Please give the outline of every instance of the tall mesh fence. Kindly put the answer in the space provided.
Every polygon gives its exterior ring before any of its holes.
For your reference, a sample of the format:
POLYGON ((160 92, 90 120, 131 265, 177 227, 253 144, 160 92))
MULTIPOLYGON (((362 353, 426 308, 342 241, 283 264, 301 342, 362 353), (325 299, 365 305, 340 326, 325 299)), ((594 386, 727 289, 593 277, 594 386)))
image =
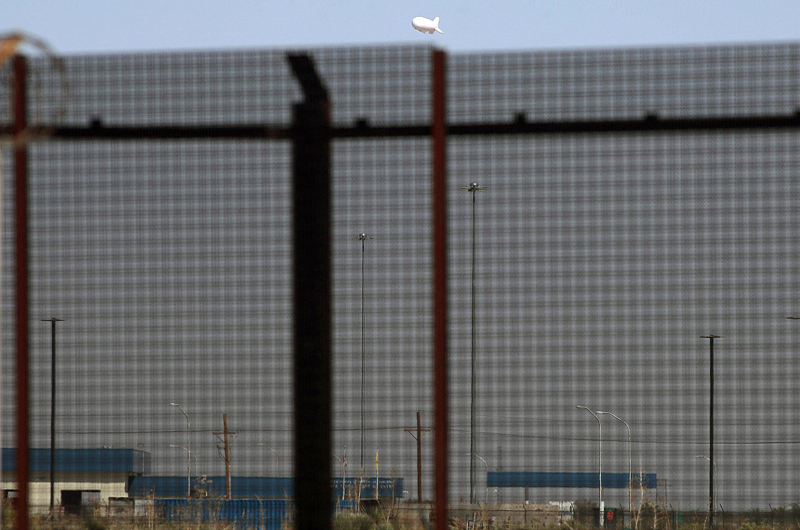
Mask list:
MULTIPOLYGON (((603 473, 657 473, 658 488, 637 491, 635 496, 680 510, 708 507, 709 473, 710 344, 700 336, 721 335, 715 342, 714 430, 715 510, 767 509, 796 503, 797 464, 796 325, 785 317, 797 314, 797 129, 740 129, 451 137, 449 146, 453 388, 453 429, 466 435, 470 411, 469 363, 462 361, 471 351, 471 196, 457 188, 476 181, 488 189, 476 195, 475 331, 477 425, 476 450, 494 472, 597 472, 601 448, 597 421, 578 405, 614 414, 631 427, 630 446, 625 424, 601 414, 603 473)), ((793 115, 798 106, 796 45, 453 56, 449 120, 453 124, 515 119, 521 112, 528 121, 645 120, 793 115)), ((542 501, 584 498, 599 502, 596 490, 497 488, 487 492, 481 478, 476 486, 478 498, 542 501)), ((604 500, 608 506, 628 508, 628 490, 604 487, 604 500)), ((469 454, 467 443, 457 437, 452 455, 469 454)))
MULTIPOLYGON (((798 325, 785 317, 799 316, 797 250, 798 130, 796 126, 658 127, 667 120, 792 117, 798 107, 798 45, 776 45, 448 55, 449 430, 450 501, 455 505, 589 500, 624 509, 650 501, 677 511, 708 508, 710 383, 708 334, 714 334, 714 504, 719 511, 768 510, 798 503, 798 325), (465 133, 467 125, 620 123, 650 123, 646 129, 465 133), (531 474, 598 475, 601 448, 605 486, 565 487, 531 474), (626 481, 613 481, 630 473, 657 476, 630 499, 626 481), (473 182, 486 190, 464 191, 473 182)), ((184 494, 187 476, 195 494, 224 495, 223 413, 228 418, 230 474, 237 480, 292 477, 292 446, 291 142, 287 139, 157 139, 163 127, 290 126, 292 105, 303 97, 281 51, 69 56, 63 65, 70 89, 58 127, 152 127, 154 138, 129 140, 45 138, 30 145, 31 381, 31 448, 50 447, 51 323, 39 320, 57 317, 57 442, 59 449, 124 448, 149 454, 151 478, 182 480, 166 497, 184 494)), ((335 136, 332 145, 333 220, 333 476, 346 479, 401 478, 391 483, 400 502, 432 499, 432 389, 431 102, 431 50, 426 48, 341 49, 309 51, 330 94, 333 127, 359 133, 335 136), (422 436, 421 491, 417 491, 417 436, 422 436), (377 129, 416 126, 423 132, 396 134, 377 129)), ((11 157, 4 155, 2 444, 14 448, 14 322, 11 157)), ((51 115, 64 96, 60 76, 46 60, 32 60, 29 73, 31 117, 51 115)), ((11 71, 4 69, 0 86, 7 101, 11 71)), ((343 509, 352 509, 352 491, 340 490, 343 509)), ((9 124, 12 114, 3 107, 0 122, 9 124)), ((234 496, 256 496, 244 486, 234 496)))

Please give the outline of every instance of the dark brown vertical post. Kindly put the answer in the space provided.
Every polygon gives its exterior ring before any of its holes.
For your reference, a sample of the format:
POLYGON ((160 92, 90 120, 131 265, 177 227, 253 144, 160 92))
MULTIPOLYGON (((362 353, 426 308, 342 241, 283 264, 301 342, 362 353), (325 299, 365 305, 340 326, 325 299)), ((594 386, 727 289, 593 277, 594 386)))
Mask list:
POLYGON ((709 427, 710 431, 709 436, 709 501, 708 524, 709 529, 715 527, 714 484, 714 389, 714 339, 722 337, 711 334, 700 337, 709 339, 710 343, 710 361, 709 374, 710 378, 709 385, 710 395, 709 418, 709 427))
POLYGON ((417 471, 418 493, 418 501, 422 504, 422 489, 421 485, 422 481, 421 465, 421 436, 422 434, 420 418, 420 412, 418 411, 416 412, 417 424, 417 435, 416 439, 417 443, 417 471))
POLYGON ((431 131, 433 151, 432 155, 433 169, 433 287, 434 393, 434 495, 435 530, 447 530, 448 470, 447 347, 448 320, 447 315, 447 248, 446 147, 446 69, 445 52, 438 50, 433 50, 433 88, 432 101, 433 121, 431 131))
POLYGON ((296 530, 325 530, 331 527, 331 361, 331 253, 330 112, 327 92, 316 72, 310 56, 297 54, 287 57, 294 74, 302 89, 305 100, 293 108, 293 165, 294 347, 295 523, 296 530))
POLYGON ((15 249, 15 315, 16 325, 15 332, 16 354, 16 440, 17 518, 17 529, 28 530, 29 478, 29 384, 28 315, 28 247, 27 173, 28 169, 27 148, 23 138, 27 124, 26 117, 26 58, 18 55, 13 58, 14 79, 13 86, 14 131, 16 142, 14 153, 15 249))
POLYGON ((230 463, 228 427, 227 418, 227 414, 225 413, 223 414, 224 436, 224 445, 226 477, 226 499, 229 500, 231 499, 231 486, 230 463))
POLYGON ((710 366, 709 370, 710 378, 710 408, 709 429, 710 427, 709 446, 709 527, 713 528, 715 524, 714 511, 714 455, 713 451, 714 447, 714 422, 713 418, 714 402, 714 336, 709 336, 710 342, 710 366))
POLYGON ((404 429, 417 441, 417 472, 418 494, 418 502, 422 504, 422 475, 421 468, 422 464, 421 453, 422 449, 421 442, 421 437, 424 432, 429 432, 429 429, 422 430, 421 427, 420 412, 418 410, 416 413, 417 424, 416 429, 404 429))

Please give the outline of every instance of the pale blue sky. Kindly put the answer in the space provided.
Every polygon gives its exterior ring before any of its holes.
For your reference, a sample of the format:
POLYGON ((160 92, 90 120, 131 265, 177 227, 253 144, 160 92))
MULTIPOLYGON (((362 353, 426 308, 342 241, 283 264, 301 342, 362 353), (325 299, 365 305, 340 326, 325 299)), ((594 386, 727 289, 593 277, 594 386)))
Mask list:
POLYGON ((328 45, 433 43, 449 51, 486 51, 495 50, 606 47, 651 45, 781 41, 799 38, 800 2, 793 0, 503 0, 488 2, 472 0, 399 0, 385 1, 351 0, 346 2, 286 0, 138 0, 134 3, 103 0, 27 0, 5 2, 0 14, 0 31, 22 30, 43 39, 61 53, 167 50, 296 47, 328 45), (444 35, 424 35, 412 30, 410 22, 414 16, 440 17, 444 35))

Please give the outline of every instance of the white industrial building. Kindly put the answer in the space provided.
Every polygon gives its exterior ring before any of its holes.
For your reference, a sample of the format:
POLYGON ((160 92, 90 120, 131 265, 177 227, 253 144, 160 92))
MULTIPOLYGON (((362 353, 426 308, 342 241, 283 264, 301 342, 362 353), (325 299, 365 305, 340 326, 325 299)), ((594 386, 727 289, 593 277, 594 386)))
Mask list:
MULTIPOLYGON (((109 506, 109 499, 126 497, 134 477, 146 474, 150 471, 150 456, 148 452, 130 449, 58 449, 54 450, 53 505, 56 510, 65 513, 78 513, 93 506, 109 506)), ((51 449, 29 449, 29 503, 32 513, 48 512, 50 508, 51 482, 51 449)), ((4 499, 13 499, 16 495, 16 449, 3 448, 2 453, 2 495, 4 499)))

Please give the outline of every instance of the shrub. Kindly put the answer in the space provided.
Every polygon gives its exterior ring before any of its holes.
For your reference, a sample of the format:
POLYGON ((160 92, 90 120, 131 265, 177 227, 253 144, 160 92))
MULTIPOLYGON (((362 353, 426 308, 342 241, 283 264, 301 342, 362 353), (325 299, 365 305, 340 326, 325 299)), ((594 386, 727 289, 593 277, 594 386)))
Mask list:
POLYGON ((373 520, 370 516, 362 514, 338 514, 333 521, 333 530, 370 530, 373 525, 373 520))
POLYGON ((86 530, 106 530, 106 527, 104 523, 95 518, 88 518, 85 523, 86 530))
POLYGON ((12 529, 16 527, 16 512, 11 501, 3 500, 2 505, 2 527, 4 530, 8 529, 12 529))
POLYGON ((745 522, 739 526, 737 530, 772 530, 771 526, 764 524, 759 524, 751 522, 745 522))

